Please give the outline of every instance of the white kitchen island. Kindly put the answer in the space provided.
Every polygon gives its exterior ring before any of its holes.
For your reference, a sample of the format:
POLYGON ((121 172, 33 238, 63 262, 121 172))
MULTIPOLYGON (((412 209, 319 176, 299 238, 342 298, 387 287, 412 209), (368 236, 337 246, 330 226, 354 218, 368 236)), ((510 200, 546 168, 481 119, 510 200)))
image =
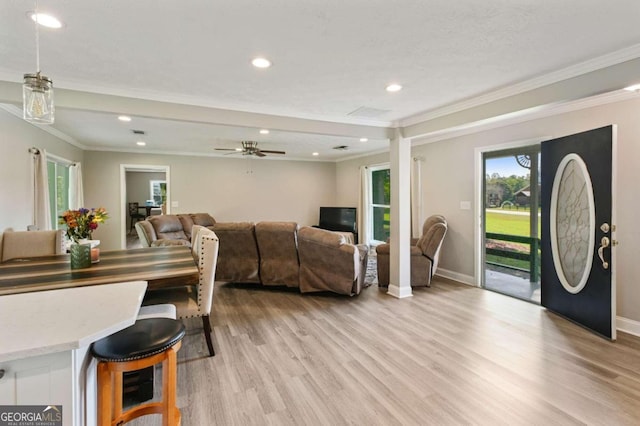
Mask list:
POLYGON ((16 294, 0 296, 0 383, 0 405, 63 405, 63 425, 89 426, 96 424, 95 401, 95 362, 88 351, 91 343, 131 325, 135 322, 147 285, 146 281, 136 281, 47 291, 16 294))

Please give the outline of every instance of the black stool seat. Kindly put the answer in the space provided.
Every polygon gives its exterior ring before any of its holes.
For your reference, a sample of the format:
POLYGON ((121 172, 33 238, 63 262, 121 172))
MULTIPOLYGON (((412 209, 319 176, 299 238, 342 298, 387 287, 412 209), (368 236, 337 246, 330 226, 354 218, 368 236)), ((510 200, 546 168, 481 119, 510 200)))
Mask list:
POLYGON ((92 355, 100 361, 111 362, 126 362, 144 358, 163 352, 180 341, 185 336, 185 326, 179 321, 167 318, 149 318, 136 321, 133 325, 118 332, 97 341, 93 344, 91 349, 92 355))

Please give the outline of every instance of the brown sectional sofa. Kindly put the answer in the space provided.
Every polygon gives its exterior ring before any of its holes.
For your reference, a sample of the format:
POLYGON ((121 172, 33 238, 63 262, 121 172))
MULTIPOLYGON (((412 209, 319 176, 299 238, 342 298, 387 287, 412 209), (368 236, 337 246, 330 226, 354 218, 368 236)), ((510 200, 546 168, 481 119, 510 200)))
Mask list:
POLYGON ((195 224, 207 227, 215 232, 220 242, 216 275, 216 281, 251 283, 296 287, 303 293, 327 291, 349 295, 358 295, 362 289, 366 272, 368 247, 364 245, 355 245, 348 243, 345 236, 335 232, 311 227, 300 227, 294 222, 239 222, 221 223, 206 213, 154 216, 135 224, 142 246, 189 245, 191 227, 195 224))
POLYGON ((298 252, 298 236, 299 226, 294 222, 261 222, 255 225, 255 231, 258 249, 260 254, 260 276, 262 284, 267 285, 280 285, 284 284, 290 287, 299 287, 299 276, 300 264, 298 252))
POLYGON ((206 227, 209 227, 215 224, 215 219, 206 213, 197 213, 195 214, 161 215, 157 216, 150 216, 146 220, 136 222, 135 227, 141 243, 143 247, 148 247, 174 245, 191 245, 191 229, 194 224, 206 227))

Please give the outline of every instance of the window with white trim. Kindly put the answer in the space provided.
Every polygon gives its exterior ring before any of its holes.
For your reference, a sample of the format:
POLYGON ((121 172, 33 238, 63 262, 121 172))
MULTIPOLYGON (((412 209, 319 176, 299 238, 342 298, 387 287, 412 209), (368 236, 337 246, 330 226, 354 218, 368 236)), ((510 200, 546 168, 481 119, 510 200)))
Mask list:
POLYGON ((57 229, 64 228, 65 225, 59 225, 59 218, 65 211, 69 209, 69 167, 71 163, 65 161, 52 158, 47 156, 47 170, 49 190, 49 197, 52 229, 57 229))
POLYGON ((371 242, 374 244, 379 243, 386 242, 390 235, 390 169, 388 165, 383 166, 377 166, 369 168, 370 176, 369 182, 370 184, 370 202, 369 209, 371 242))

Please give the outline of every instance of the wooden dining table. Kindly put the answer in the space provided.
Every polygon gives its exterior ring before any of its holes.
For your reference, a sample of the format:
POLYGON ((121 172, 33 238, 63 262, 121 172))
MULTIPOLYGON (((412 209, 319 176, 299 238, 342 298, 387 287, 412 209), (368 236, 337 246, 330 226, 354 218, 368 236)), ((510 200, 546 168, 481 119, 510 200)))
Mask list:
POLYGON ((196 284, 198 280, 198 269, 189 247, 181 246, 171 246, 109 251, 103 251, 100 256, 100 261, 85 269, 71 269, 69 255, 58 255, 9 260, 0 264, 0 296, 10 294, 33 292, 121 282, 143 280, 148 282, 148 289, 152 289, 187 284, 196 284))
POLYGON ((160 205, 144 205, 142 206, 138 206, 138 210, 145 210, 146 217, 152 216, 151 215, 151 210, 154 209, 159 209, 163 207, 160 205))

